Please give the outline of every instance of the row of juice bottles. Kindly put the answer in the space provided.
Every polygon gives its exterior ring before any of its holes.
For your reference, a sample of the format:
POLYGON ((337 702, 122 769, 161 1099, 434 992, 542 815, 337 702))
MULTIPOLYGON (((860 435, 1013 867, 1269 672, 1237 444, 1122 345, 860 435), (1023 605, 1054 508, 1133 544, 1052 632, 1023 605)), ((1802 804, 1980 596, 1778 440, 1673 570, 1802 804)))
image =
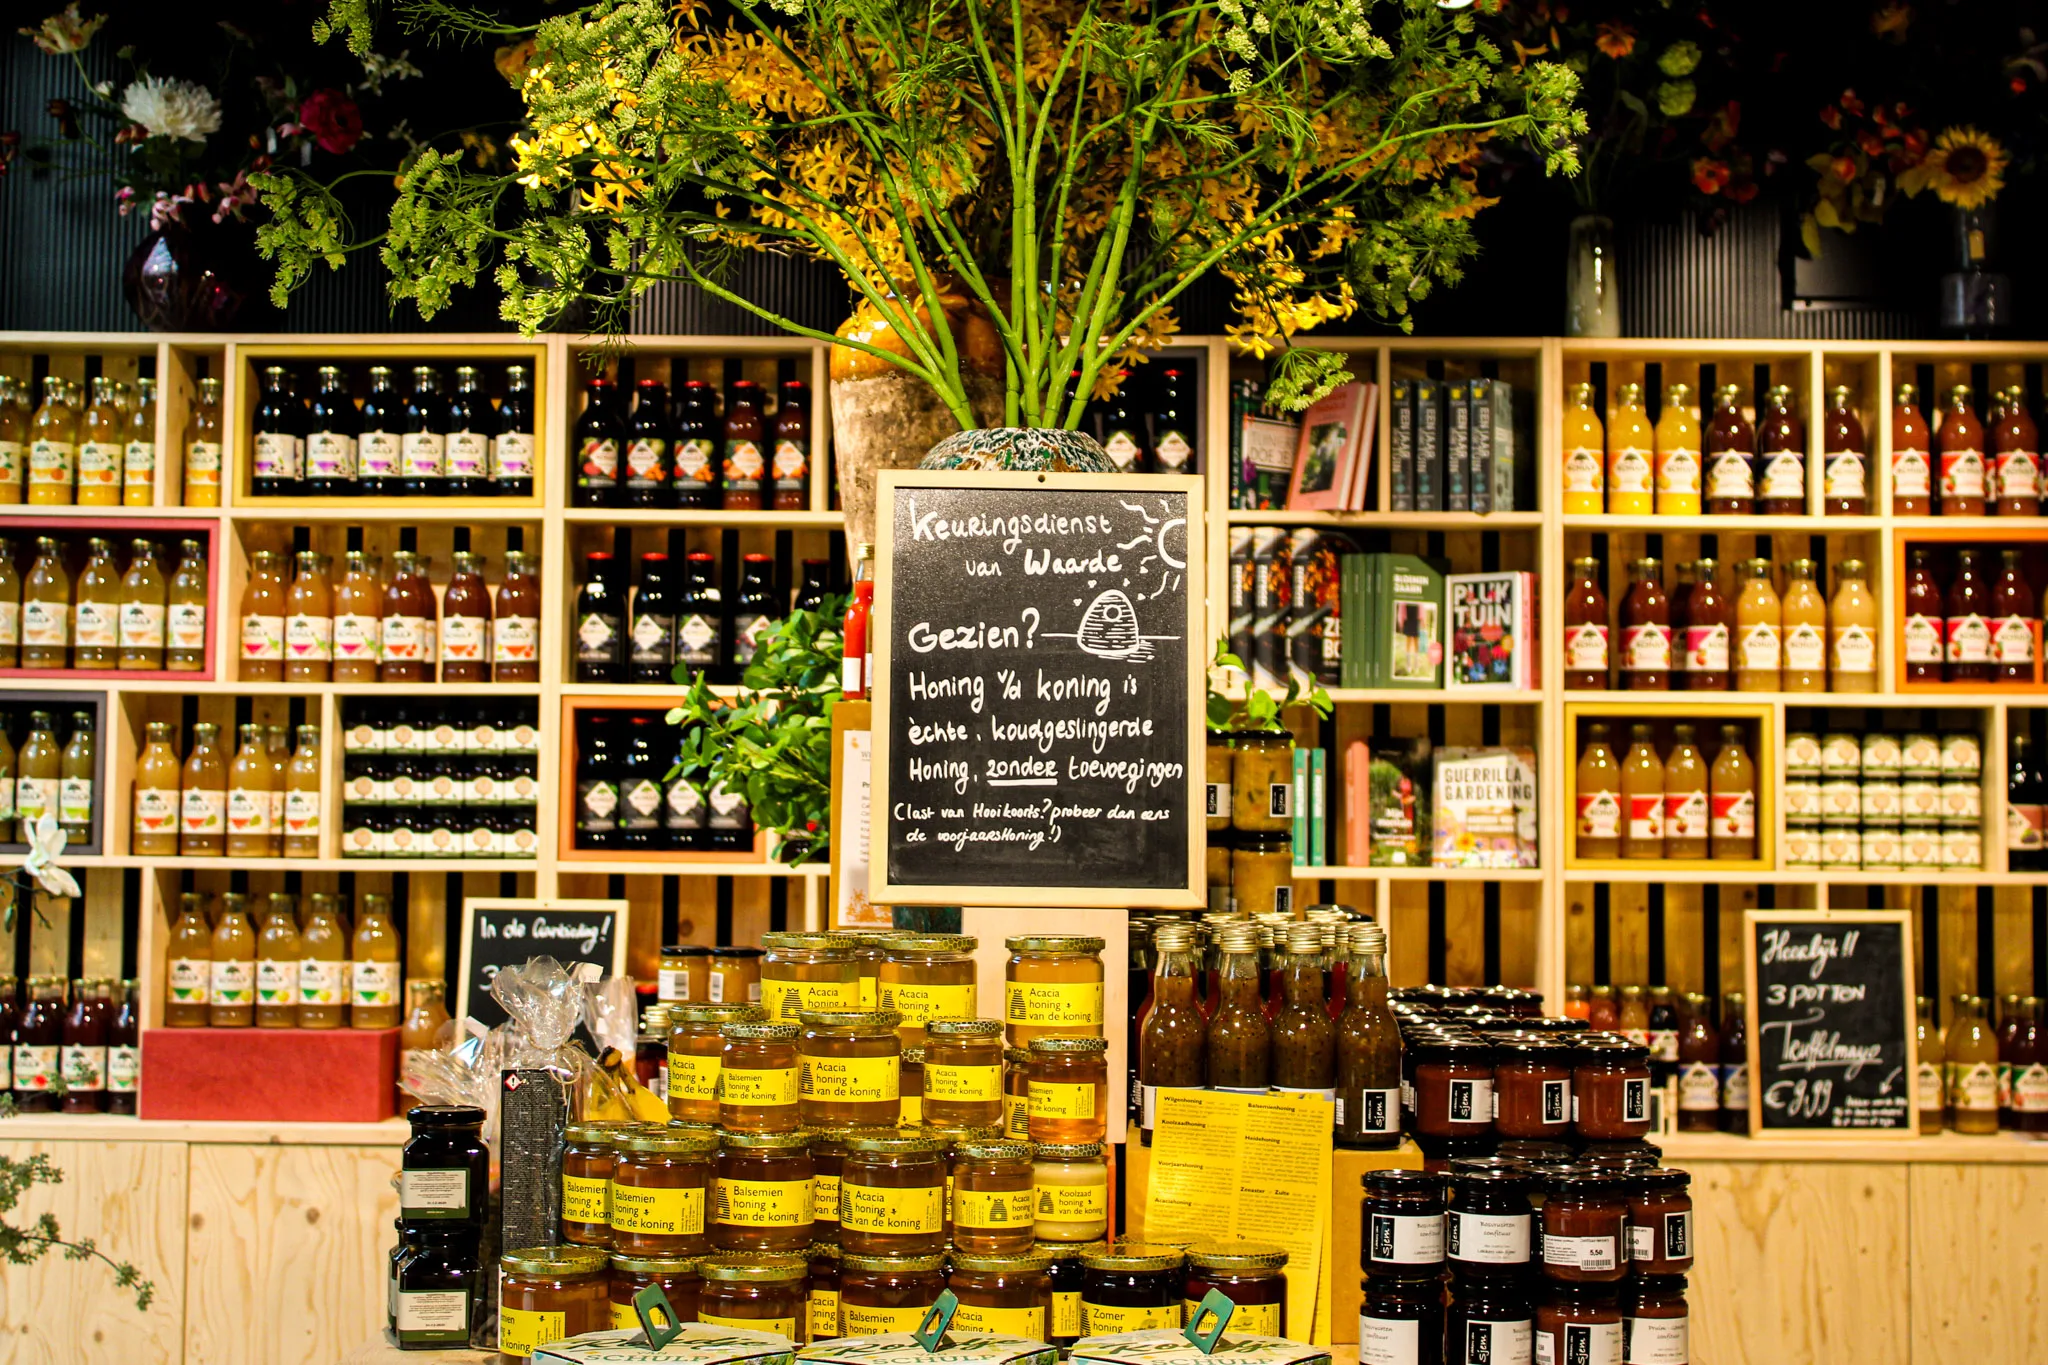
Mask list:
POLYGON ((1861 559, 1839 561, 1832 601, 1822 594, 1816 561, 1801 557, 1787 563, 1782 593, 1771 561, 1758 556, 1738 565, 1739 588, 1721 582, 1719 562, 1710 557, 1678 565, 1678 584, 1666 590, 1659 558, 1646 557, 1631 561, 1629 587, 1620 604, 1617 650, 1599 559, 1584 557, 1573 560, 1573 582, 1564 606, 1567 689, 1655 690, 1787 692, 1871 693, 1878 691, 1879 608, 1861 559))
POLYGON ((5 1080, 17 1111, 135 1114, 141 1069, 138 981, 104 977, 73 978, 68 1003, 62 975, 30 975, 17 1001, 16 978, 0 976, 0 1060, 0 1078, 5 1080))
POLYGON ((1937 552, 1929 547, 1910 547, 1903 605, 1902 649, 1906 679, 1910 682, 2029 683, 2035 681, 2038 623, 2037 594, 2025 575, 2023 551, 2011 546, 1998 551, 1998 571, 1990 572, 1989 549, 1971 547, 1955 550, 1946 586, 1940 581, 1937 552))
POLYGON ((65 544, 54 536, 40 536, 34 542, 35 556, 26 575, 16 574, 14 542, 0 536, 0 667, 200 672, 205 665, 208 576, 204 547, 198 539, 180 540, 178 567, 166 576, 161 548, 146 537, 132 540, 126 568, 116 561, 113 540, 97 536, 87 539, 87 559, 74 580, 66 565, 65 544))
POLYGON ((288 748, 285 727, 251 722, 239 726, 237 747, 230 756, 217 725, 201 721, 192 726, 190 747, 181 761, 170 722, 149 722, 135 773, 132 810, 131 851, 139 856, 262 857, 310 858, 319 856, 324 802, 320 774, 319 727, 307 723, 297 727, 296 749, 288 748))
POLYGON ((1570 984, 1567 988, 1563 1016, 1586 1020, 1592 1030, 1616 1033, 1649 1051, 1652 1086, 1675 1088, 1675 1125, 1679 1131, 1748 1132, 1749 1086, 1747 1064, 1745 997, 1741 992, 1728 992, 1718 1024, 1710 996, 1697 992, 1676 992, 1666 986, 1570 984))
POLYGON ((1697 727, 1683 722, 1673 726, 1670 752, 1660 758, 1651 724, 1632 724, 1628 752, 1618 759, 1609 742, 1609 725, 1589 723, 1576 777, 1576 857, 1589 860, 1612 859, 1750 861, 1757 857, 1758 779, 1740 724, 1720 726, 1720 746, 1710 763, 1698 743, 1697 727))
POLYGON ((438 598, 430 581, 431 558, 403 548, 394 553, 388 578, 379 557, 357 549, 346 552, 342 576, 334 578, 332 556, 309 550, 295 552, 289 579, 282 553, 256 551, 241 601, 238 678, 243 681, 328 682, 538 682, 541 592, 538 556, 516 550, 506 553, 503 578, 494 590, 486 580, 486 557, 462 549, 453 554, 454 573, 438 598))
POLYGON ((32 826, 46 813, 55 813, 61 830, 74 845, 92 838, 98 753, 95 716, 87 710, 72 712, 70 733, 60 744, 52 711, 32 710, 27 717, 27 731, 18 750, 10 740, 10 724, 0 723, 0 842, 26 842, 32 826))
POLYGON ((209 922, 202 894, 184 893, 168 941, 163 1023, 168 1027, 391 1028, 401 1024, 402 945, 388 895, 364 894, 352 925, 345 899, 324 892, 307 895, 302 916, 298 896, 270 892, 259 923, 251 919, 251 896, 228 891, 219 897, 217 912, 209 922))
POLYGON ((92 378, 89 406, 77 382, 53 375, 44 378, 42 403, 31 412, 26 382, 0 375, 0 504, 119 506, 153 506, 156 475, 156 380, 144 376, 133 385, 107 377, 92 378))

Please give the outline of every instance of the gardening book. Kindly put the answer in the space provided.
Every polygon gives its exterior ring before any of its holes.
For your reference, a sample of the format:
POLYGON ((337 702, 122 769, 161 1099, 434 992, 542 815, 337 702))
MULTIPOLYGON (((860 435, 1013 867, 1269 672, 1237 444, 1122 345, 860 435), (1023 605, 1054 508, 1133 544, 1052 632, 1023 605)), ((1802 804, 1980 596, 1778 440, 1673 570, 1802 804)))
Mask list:
POLYGON ((1530 690, 1536 686, 1537 668, 1534 576, 1528 572, 1509 571, 1490 573, 1450 575, 1444 578, 1449 640, 1444 683, 1446 689, 1512 691, 1530 690))
POLYGON ((1435 750, 1432 810, 1432 861, 1433 866, 1492 869, 1537 867, 1537 796, 1535 752, 1527 747, 1483 748, 1451 747, 1435 750))
POLYGON ((1427 560, 1405 553, 1351 555, 1342 560, 1343 682, 1348 687, 1434 689, 1440 687, 1446 647, 1443 570, 1427 560))
POLYGON ((1365 458, 1373 408, 1374 385, 1356 380, 1342 385, 1307 410, 1302 416, 1287 504, 1289 511, 1345 511, 1353 486, 1357 463, 1365 458))

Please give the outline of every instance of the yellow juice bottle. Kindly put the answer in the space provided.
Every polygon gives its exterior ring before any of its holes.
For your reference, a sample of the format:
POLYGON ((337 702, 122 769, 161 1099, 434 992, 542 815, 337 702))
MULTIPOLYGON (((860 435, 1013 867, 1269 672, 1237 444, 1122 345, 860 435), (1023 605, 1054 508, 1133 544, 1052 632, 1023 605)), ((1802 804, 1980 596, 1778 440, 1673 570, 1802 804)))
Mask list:
POLYGON ((1655 503, 1657 515, 1694 516, 1701 514, 1701 426, 1691 407, 1692 396, 1690 386, 1676 382, 1666 389, 1665 401, 1655 429, 1656 471, 1655 503))
POLYGON ((1564 466, 1564 513, 1569 514, 1597 514, 1604 511, 1605 471, 1606 456, 1603 426, 1593 406, 1593 385, 1582 382, 1571 385, 1563 426, 1564 466))
POLYGON ((1641 385, 1631 383, 1621 386, 1609 411, 1606 446, 1608 453, 1607 486, 1607 511, 1612 514, 1641 516, 1653 513, 1653 480, 1654 434, 1643 404, 1641 385))

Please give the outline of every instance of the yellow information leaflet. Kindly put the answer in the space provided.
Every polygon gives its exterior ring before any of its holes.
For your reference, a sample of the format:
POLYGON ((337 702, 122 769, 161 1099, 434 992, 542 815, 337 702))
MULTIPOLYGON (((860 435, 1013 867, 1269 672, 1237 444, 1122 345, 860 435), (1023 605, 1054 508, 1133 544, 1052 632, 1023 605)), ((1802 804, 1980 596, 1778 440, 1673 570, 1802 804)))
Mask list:
POLYGON ((1331 1341, 1330 1272, 1326 1254, 1332 1172, 1332 1106, 1316 1096, 1256 1096, 1165 1088, 1158 1093, 1144 1221, 1147 1242, 1176 1242, 1215 1238, 1240 1238, 1278 1244, 1289 1252, 1287 1318, 1292 1336, 1319 1346, 1331 1341))

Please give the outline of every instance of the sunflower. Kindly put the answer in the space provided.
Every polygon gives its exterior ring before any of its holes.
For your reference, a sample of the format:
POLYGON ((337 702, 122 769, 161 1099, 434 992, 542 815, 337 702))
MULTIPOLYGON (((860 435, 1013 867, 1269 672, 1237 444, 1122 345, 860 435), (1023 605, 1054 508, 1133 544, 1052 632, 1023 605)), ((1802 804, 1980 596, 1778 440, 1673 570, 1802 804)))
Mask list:
POLYGON ((2007 152, 1995 139, 1969 126, 1944 129, 1919 169, 1926 173, 1920 179, 1945 203, 1965 209, 1976 209, 1996 197, 2003 187, 2001 176, 2008 160, 2007 152))

